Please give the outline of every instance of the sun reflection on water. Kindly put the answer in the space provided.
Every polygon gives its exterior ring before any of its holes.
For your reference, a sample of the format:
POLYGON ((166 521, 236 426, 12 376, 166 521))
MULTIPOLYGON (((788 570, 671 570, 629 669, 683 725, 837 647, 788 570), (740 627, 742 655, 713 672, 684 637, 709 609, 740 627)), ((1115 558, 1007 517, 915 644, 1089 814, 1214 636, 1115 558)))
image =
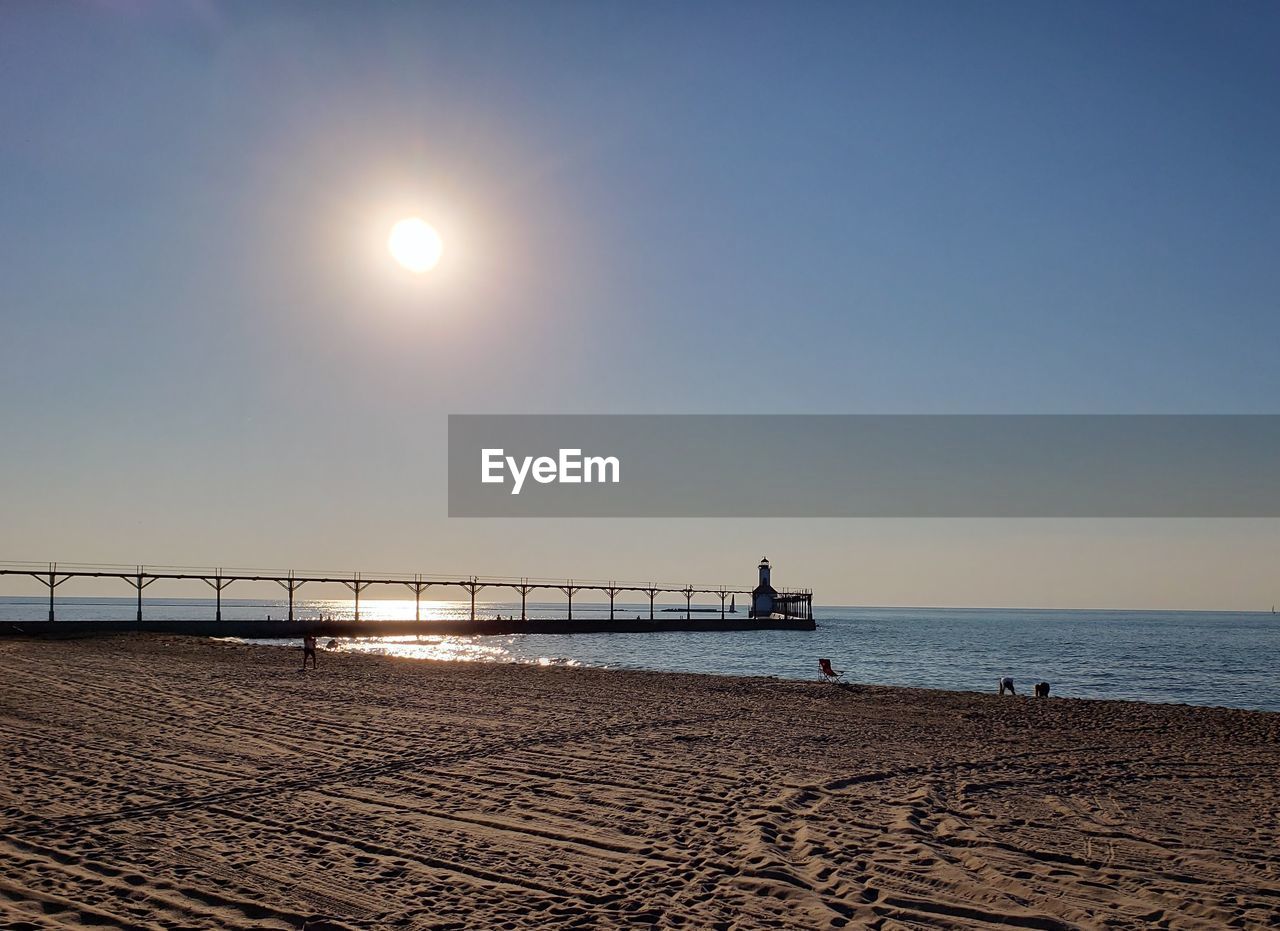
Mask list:
MULTIPOLYGON (((470 606, 468 602, 452 600, 422 600, 419 604, 411 599, 363 599, 360 606, 360 619, 367 620, 465 620, 470 617, 470 606)), ((354 618, 354 602, 349 599, 313 599, 300 606, 295 616, 305 620, 315 619, 350 620, 354 618)), ((477 617, 493 617, 499 612, 490 604, 477 604, 477 617)))
POLYGON ((407 658, 449 661, 502 662, 533 663, 542 666, 581 666, 580 662, 570 658, 551 656, 525 657, 510 649, 510 638, 423 635, 419 636, 384 636, 373 638, 344 638, 327 641, 327 647, 330 651, 392 656, 407 658))

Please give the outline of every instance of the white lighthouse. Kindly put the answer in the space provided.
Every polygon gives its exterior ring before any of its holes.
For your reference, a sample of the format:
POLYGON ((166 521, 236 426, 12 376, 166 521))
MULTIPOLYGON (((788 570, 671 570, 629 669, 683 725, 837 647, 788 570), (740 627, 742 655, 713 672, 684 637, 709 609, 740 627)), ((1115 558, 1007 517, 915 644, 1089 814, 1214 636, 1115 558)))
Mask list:
POLYGON ((759 576, 759 583, 753 591, 749 616, 753 618, 768 618, 773 614, 777 592, 772 586, 770 581, 771 567, 767 558, 762 558, 758 566, 759 576))

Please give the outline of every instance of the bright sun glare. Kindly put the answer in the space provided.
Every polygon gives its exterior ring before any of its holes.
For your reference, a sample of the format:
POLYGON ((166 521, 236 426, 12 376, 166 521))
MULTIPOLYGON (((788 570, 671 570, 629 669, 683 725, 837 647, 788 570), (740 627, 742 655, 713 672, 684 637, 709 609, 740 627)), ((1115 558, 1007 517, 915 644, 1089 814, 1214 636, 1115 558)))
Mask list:
POLYGON ((419 217, 409 217, 398 222, 392 227, 387 243, 389 252, 402 267, 414 273, 424 273, 435 267, 440 260, 443 250, 443 242, 437 231, 419 217))

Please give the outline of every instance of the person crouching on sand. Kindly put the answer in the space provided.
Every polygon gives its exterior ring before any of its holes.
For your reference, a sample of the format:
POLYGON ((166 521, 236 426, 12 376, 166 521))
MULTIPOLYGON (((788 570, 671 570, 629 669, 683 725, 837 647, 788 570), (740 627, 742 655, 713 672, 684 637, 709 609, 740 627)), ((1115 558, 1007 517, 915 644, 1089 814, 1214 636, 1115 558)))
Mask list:
POLYGON ((1011 696, 1016 694, 1013 678, 1006 676, 999 679, 999 695, 1004 696, 1008 692, 1011 696))
POLYGON ((317 668, 317 654, 316 650, 317 642, 316 637, 311 632, 304 635, 303 642, 304 654, 302 668, 305 672, 308 657, 311 661, 313 669, 317 668))

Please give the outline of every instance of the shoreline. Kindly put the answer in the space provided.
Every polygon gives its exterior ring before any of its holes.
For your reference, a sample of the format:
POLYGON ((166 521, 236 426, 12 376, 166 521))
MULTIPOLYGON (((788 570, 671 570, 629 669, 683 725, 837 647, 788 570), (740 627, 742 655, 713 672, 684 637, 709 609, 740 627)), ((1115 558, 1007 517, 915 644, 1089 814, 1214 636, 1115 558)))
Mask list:
POLYGON ((702 929, 1009 926, 1060 929, 1266 927, 1280 920, 1280 713, 1095 699, 1011 700, 984 693, 688 673, 405 658, 322 651, 318 670, 300 673, 301 650, 186 637, 126 634, 73 640, 0 640, 0 723, 9 750, 0 766, 0 916, 20 927, 255 928, 621 928, 702 929))
MULTIPOLYGON (((549 667, 591 669, 609 672, 628 672, 796 683, 817 683, 833 687, 851 686, 859 689, 953 694, 967 696, 995 696, 995 690, 843 680, 837 685, 823 682, 818 675, 739 674, 710 671, 684 671, 641 666, 599 664, 575 660, 546 663, 530 659, 481 658, 462 660, 423 656, 405 656, 390 651, 341 649, 329 651, 321 642, 319 655, 332 657, 341 655, 405 661, 414 663, 479 664, 545 668, 549 667)), ((72 630, 69 623, 58 622, 59 630, 40 634, 11 633, 0 631, 0 642, 88 640, 134 637, 174 637, 239 644, 255 649, 299 650, 302 635, 264 638, 245 638, 221 632, 214 634, 127 630, 72 630), (299 645, 284 645, 265 641, 297 638, 299 645)), ((1174 700, 1162 701, 1148 699, 1065 694, 1055 684, 1049 702, 1113 702, 1171 708, 1214 709, 1280 716, 1280 710, 1272 709, 1174 700)), ((572 634, 726 632, 722 630, 673 628, 669 630, 572 631, 572 634)), ((513 634, 488 634, 471 631, 463 635, 421 631, 420 626, 412 632, 421 636, 502 637, 513 634)), ((382 637, 395 635, 370 633, 362 636, 345 636, 348 641, 375 641, 382 637)), ((1024 683, 1015 698, 1036 701, 1029 685, 1024 683)), ((520 634, 538 635, 530 630, 520 634)))
MULTIPOLYGON (((1217 705, 1172 701, 1165 702, 1134 699, 1051 694, 1048 699, 1037 699, 1028 689, 1002 699, 995 691, 842 680, 837 683, 829 683, 814 675, 806 677, 778 675, 754 675, 716 672, 668 670, 637 666, 597 665, 575 661, 563 663, 496 659, 466 660, 405 656, 387 652, 342 650, 329 650, 320 645, 320 656, 355 656, 400 662, 465 666, 477 664, 498 666, 594 670, 603 673, 635 674, 661 676, 693 677, 746 683, 813 686, 838 689, 847 689, 870 694, 881 692, 888 694, 902 693, 901 699, 917 694, 927 696, 940 694, 961 697, 986 696, 998 701, 1016 699, 1020 700, 1073 703, 1108 703, 1194 710, 1221 711, 1272 716, 1280 722, 1280 711, 1224 705, 1217 705)), ((231 637, 196 637, 240 644, 255 649, 277 650, 300 656, 300 647, 231 637)), ((85 637, 124 635, 86 635, 85 637)))

